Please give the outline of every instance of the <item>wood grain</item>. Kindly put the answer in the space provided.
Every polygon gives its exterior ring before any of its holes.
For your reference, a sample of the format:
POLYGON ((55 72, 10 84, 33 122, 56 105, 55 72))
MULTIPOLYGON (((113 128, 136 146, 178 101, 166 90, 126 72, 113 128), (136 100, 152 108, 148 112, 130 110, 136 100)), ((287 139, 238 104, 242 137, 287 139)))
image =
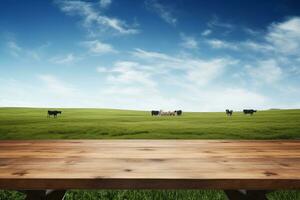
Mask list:
POLYGON ((63 140, 27 141, 0 141, 0 189, 209 189, 300 189, 300 140, 288 141, 257 141, 203 140, 63 140))

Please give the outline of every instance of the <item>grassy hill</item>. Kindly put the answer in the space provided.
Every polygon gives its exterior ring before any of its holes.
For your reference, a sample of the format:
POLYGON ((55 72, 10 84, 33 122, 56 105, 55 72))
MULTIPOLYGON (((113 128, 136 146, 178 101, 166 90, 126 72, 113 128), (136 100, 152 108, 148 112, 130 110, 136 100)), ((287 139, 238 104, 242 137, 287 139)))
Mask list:
MULTIPOLYGON (((131 139, 212 139, 300 139, 300 110, 281 110, 259 111, 252 116, 246 115, 239 112, 235 112, 232 117, 227 117, 224 112, 217 113, 184 113, 183 116, 176 116, 152 117, 149 112, 102 109, 59 109, 63 111, 62 115, 57 118, 47 118, 47 109, 29 108, 0 108, 0 139, 112 139, 116 138, 131 139)), ((103 191, 69 191, 65 200, 78 199, 86 199, 90 200, 99 199, 111 200, 132 199, 162 200, 166 199, 173 200, 178 199, 182 200, 186 199, 193 200, 225 200, 226 198, 222 192, 218 191, 144 191, 114 191, 107 190, 103 191)), ((269 199, 278 200, 296 200, 300 199, 300 191, 292 191, 284 192, 282 191, 269 194, 269 199)), ((8 199, 17 200, 25 198, 21 193, 6 191, 0 191, 0 200, 8 199)))

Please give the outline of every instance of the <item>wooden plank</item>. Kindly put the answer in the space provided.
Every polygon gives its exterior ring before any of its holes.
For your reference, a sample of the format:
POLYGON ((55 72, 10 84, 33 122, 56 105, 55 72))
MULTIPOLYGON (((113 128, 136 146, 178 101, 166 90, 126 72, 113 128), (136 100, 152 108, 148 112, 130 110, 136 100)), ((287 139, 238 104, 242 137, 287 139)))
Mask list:
POLYGON ((209 189, 248 189, 253 190, 296 189, 300 189, 300 140, 255 141, 227 140, 71 140, 13 141, 0 141, 0 189, 25 189, 29 190, 44 189, 209 189))

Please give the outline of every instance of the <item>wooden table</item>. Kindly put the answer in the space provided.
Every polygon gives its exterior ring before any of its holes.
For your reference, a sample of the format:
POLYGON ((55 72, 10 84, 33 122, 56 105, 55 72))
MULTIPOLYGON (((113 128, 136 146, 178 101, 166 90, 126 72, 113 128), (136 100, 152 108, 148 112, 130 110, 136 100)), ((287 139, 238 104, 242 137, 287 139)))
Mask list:
POLYGON ((62 199, 66 189, 223 189, 230 199, 265 199, 266 191, 280 189, 300 189, 300 140, 288 141, 244 141, 212 140, 58 140, 49 140, 45 141, 0 141, 0 189, 11 189, 27 191, 27 199, 62 199))

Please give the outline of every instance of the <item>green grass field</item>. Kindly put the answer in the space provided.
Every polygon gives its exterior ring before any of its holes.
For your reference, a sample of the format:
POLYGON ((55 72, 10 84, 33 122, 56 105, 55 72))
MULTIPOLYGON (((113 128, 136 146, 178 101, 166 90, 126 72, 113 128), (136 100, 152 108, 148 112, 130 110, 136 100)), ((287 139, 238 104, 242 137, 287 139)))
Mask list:
MULTIPOLYGON (((251 116, 247 116, 238 112, 234 113, 232 117, 228 117, 223 113, 184 113, 183 116, 169 117, 152 117, 149 112, 137 111, 128 111, 104 109, 60 109, 64 112, 57 119, 47 118, 47 109, 19 108, 0 108, 0 139, 118 139, 217 139, 300 139, 300 110, 284 110, 260 111, 251 116)), ((75 199, 103 199, 107 200, 136 199, 154 200, 165 199, 186 199, 190 200, 197 199, 216 200, 227 199, 221 191, 149 191, 145 190, 139 191, 106 191, 71 191, 67 193, 66 200, 75 199)), ((280 191, 269 194, 269 199, 278 200, 300 200, 300 191, 280 191)), ((25 197, 20 193, 9 191, 0 191, 0 200, 9 199, 22 199, 25 197)))

